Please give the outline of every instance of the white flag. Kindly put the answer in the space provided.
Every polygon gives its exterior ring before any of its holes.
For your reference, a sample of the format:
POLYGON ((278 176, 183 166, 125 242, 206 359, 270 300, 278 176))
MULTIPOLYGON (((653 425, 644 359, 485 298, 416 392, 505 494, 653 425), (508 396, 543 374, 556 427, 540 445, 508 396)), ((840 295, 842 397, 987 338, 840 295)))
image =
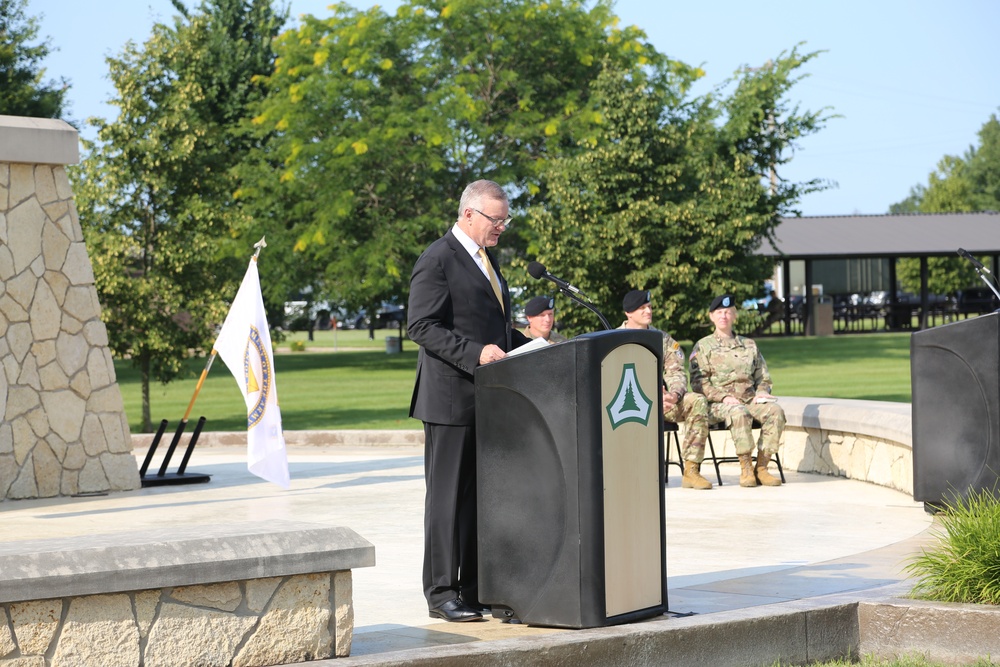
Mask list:
POLYGON ((289 473, 276 387, 271 341, 261 292, 256 259, 251 259, 250 264, 214 346, 214 350, 223 360, 234 376, 245 398, 248 418, 248 469, 252 474, 289 489, 289 473))

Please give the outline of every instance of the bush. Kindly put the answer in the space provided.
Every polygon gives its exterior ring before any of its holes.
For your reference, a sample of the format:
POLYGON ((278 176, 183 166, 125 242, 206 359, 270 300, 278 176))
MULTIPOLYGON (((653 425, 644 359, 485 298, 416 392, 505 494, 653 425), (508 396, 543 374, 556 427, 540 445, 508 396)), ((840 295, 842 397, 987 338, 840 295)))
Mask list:
POLYGON ((958 498, 946 503, 939 516, 940 528, 933 533, 940 541, 934 546, 924 550, 906 565, 906 570, 921 578, 911 592, 912 597, 929 600, 1000 605, 1000 503, 991 491, 973 492, 965 499, 958 498))
POLYGON ((290 350, 293 352, 304 352, 306 349, 306 345, 305 341, 295 340, 290 343, 290 350))

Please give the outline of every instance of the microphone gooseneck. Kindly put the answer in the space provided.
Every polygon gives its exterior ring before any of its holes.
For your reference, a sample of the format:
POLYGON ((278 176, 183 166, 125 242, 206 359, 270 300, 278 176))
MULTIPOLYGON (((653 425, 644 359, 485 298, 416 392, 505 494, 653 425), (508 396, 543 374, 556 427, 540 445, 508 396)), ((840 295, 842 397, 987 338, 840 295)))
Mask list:
POLYGON ((544 265, 534 260, 528 264, 527 270, 530 276, 536 279, 546 279, 554 283, 564 295, 595 313, 606 330, 610 330, 612 328, 605 317, 600 312, 586 297, 579 289, 565 281, 553 275, 547 271, 544 265))
POLYGON ((978 260, 970 253, 962 248, 958 248, 957 252, 961 256, 967 260, 980 270, 988 274, 992 274, 991 273, 988 268, 987 268, 978 260))
POLYGON ((567 292, 571 292, 575 294, 582 294, 580 289, 548 272, 544 266, 538 262, 531 262, 528 267, 528 271, 531 276, 537 279, 543 278, 552 282, 558 286, 560 290, 567 292))
POLYGON ((1000 292, 994 284, 994 282, 1000 284, 995 276, 980 262, 976 259, 967 251, 962 248, 958 248, 957 253, 972 264, 978 276, 996 296, 1000 301, 1000 292), (988 279, 987 275, 994 280, 992 282, 988 279))

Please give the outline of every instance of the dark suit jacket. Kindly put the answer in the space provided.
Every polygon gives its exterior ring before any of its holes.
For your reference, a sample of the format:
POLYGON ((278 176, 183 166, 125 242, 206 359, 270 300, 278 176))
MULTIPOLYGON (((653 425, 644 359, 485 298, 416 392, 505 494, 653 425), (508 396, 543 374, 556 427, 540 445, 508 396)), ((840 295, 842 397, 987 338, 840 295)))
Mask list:
POLYGON ((411 275, 407 330, 409 338, 419 345, 416 380, 410 407, 410 416, 431 423, 451 425, 470 425, 474 423, 474 372, 483 348, 488 344, 495 344, 506 352, 527 342, 527 338, 511 326, 509 291, 494 257, 486 251, 501 286, 505 309, 500 308, 489 281, 450 229, 444 236, 427 247, 415 264, 411 275))

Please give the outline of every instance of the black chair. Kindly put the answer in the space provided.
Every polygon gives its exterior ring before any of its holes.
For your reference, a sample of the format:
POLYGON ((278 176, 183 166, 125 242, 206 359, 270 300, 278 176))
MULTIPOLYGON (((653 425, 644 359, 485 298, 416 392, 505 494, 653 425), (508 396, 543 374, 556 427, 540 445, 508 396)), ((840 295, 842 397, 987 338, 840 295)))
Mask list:
MULTIPOLYGON (((664 427, 665 441, 664 439, 666 461, 665 462, 664 475, 666 485, 670 465, 676 465, 683 475, 684 463, 679 437, 679 427, 677 423, 664 421, 664 427), (669 443, 672 438, 677 456, 677 461, 671 460, 669 443)), ((706 460, 711 460, 714 462, 716 458, 713 446, 710 437, 706 444, 710 448, 711 456, 705 456, 706 460)), ((718 463, 715 463, 715 469, 719 486, 722 484, 721 475, 719 471, 718 463)))
POLYGON ((669 475, 669 465, 676 465, 683 475, 683 465, 682 454, 678 435, 679 429, 678 424, 674 422, 664 421, 663 425, 664 431, 664 448, 665 452, 664 475, 664 483, 667 484, 669 475), (677 461, 671 460, 670 444, 672 438, 677 455, 677 461))
MULTIPOLYGON (((739 458, 735 456, 717 456, 714 449, 714 445, 712 441, 712 432, 724 431, 728 431, 729 427, 722 421, 709 424, 709 431, 706 445, 707 444, 710 454, 706 454, 705 460, 711 460, 715 468, 719 485, 723 485, 718 465, 725 463, 739 462, 739 458)), ((779 455, 776 451, 772 456, 777 466, 780 478, 783 484, 786 481, 779 455)), ((756 430, 761 428, 761 424, 755 419, 752 425, 752 429, 756 430)), ((756 456, 752 456, 751 459, 756 464, 756 456)))

